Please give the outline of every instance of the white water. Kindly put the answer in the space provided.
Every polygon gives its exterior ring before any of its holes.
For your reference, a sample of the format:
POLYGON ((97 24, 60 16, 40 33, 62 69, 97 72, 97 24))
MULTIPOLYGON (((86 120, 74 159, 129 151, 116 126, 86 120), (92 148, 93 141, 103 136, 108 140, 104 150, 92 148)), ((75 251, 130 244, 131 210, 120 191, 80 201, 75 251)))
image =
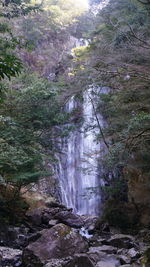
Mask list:
MULTIPOLYGON (((94 89, 91 88, 85 92, 83 98, 84 99, 82 104, 80 103, 72 97, 67 104, 66 109, 69 112, 74 111, 73 110, 78 108, 82 108, 82 115, 84 119, 84 122, 81 127, 76 129, 70 133, 69 137, 62 138, 61 143, 61 154, 58 158, 59 164, 58 172, 60 184, 62 202, 68 207, 73 208, 74 212, 79 214, 98 215, 101 209, 101 205, 100 186, 102 182, 101 171, 99 168, 97 159, 104 154, 104 146, 103 142, 100 144, 96 142, 96 135, 99 131, 96 119, 90 97, 94 98, 90 92, 94 89)), ((99 115, 99 121, 102 128, 105 124, 102 117, 99 115)), ((100 90, 100 87, 93 90, 100 90)))

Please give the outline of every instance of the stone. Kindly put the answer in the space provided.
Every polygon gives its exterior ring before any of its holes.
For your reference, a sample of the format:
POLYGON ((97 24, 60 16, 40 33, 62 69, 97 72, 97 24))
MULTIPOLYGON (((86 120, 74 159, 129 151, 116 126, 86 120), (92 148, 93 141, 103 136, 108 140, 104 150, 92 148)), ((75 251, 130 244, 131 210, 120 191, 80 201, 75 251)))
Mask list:
POLYGON ((115 252, 116 254, 117 250, 118 249, 107 246, 101 246, 104 248, 98 247, 90 247, 88 253, 87 251, 87 255, 91 258, 89 259, 92 259, 94 263, 95 261, 95 263, 100 261, 102 260, 107 261, 109 257, 112 261, 113 258, 113 260, 118 262, 116 255, 112 254, 114 250, 114 254, 115 252), (108 252, 109 250, 109 254, 108 252))
POLYGON ((75 255, 74 259, 64 266, 67 267, 93 267, 95 266, 91 259, 85 254, 77 254, 79 255, 75 255))
POLYGON ((67 207, 66 206, 62 204, 55 201, 51 201, 50 203, 47 203, 47 206, 51 208, 56 208, 57 207, 58 208, 65 209, 66 211, 67 207))
POLYGON ((46 265, 43 266, 45 267, 62 267, 66 266, 67 263, 73 259, 70 257, 66 257, 68 258, 58 259, 53 259, 49 261, 46 265))
POLYGON ((7 247, 0 247, 0 266, 3 267, 21 267, 22 263, 22 251, 18 249, 15 249, 7 247))
POLYGON ((127 255, 119 255, 118 259, 119 259, 121 264, 127 264, 131 263, 131 258, 126 256, 127 255))
POLYGON ((95 225, 93 224, 88 227, 88 232, 89 234, 93 234, 95 231, 95 225))
POLYGON ((27 246, 27 238, 29 231, 29 229, 23 226, 19 227, 17 227, 5 225, 0 224, 0 230, 1 228, 0 235, 0 245, 8 247, 16 248, 16 249, 24 247, 26 244, 27 246))
POLYGON ((129 249, 134 247, 134 238, 132 236, 120 234, 117 234, 113 236, 108 240, 107 239, 106 244, 119 248, 122 248, 129 249))
POLYGON ((24 266, 36 267, 40 267, 48 261, 52 259, 63 258, 70 256, 71 256, 77 253, 86 252, 88 247, 87 243, 79 233, 75 230, 70 228, 70 227, 63 224, 57 224, 57 225, 49 229, 43 230, 42 235, 37 241, 30 244, 24 249, 23 256, 23 260, 24 266))
POLYGON ((96 228, 96 224, 98 217, 96 216, 91 215, 87 216, 84 216, 83 214, 82 218, 84 222, 84 227, 88 230, 89 234, 93 234, 95 232, 96 228))
POLYGON ((45 210, 45 207, 38 207, 40 208, 36 208, 32 210, 27 211, 26 216, 27 216, 27 220, 31 222, 34 226, 41 226, 42 222, 42 218, 45 210))
POLYGON ((81 216, 71 213, 73 212, 65 211, 61 211, 55 215, 55 219, 58 219, 60 222, 72 227, 77 228, 81 228, 84 224, 84 222, 82 218, 81 217, 81 216))
MULTIPOLYGON (((103 245, 99 247, 96 247, 96 250, 99 251, 106 252, 104 253, 111 254, 115 254, 117 252, 117 248, 115 247, 110 246, 106 245, 103 245)), ((90 248, 90 251, 93 251, 91 250, 95 248, 90 248)))
MULTIPOLYGON (((51 203, 55 202, 55 201, 54 197, 51 197, 50 194, 46 194, 42 192, 39 191, 39 188, 35 188, 38 187, 38 184, 32 184, 32 190, 31 188, 31 184, 29 185, 21 188, 22 197, 23 197, 28 205, 29 205, 30 209, 40 208, 41 207, 45 207, 51 203)), ((45 181, 45 179, 41 179, 41 186, 45 181)))
POLYGON ((49 227, 52 227, 59 223, 59 221, 57 220, 52 219, 54 220, 50 220, 48 224, 49 227))
POLYGON ((89 252, 91 253, 87 253, 87 254, 89 257, 95 264, 101 260, 106 258, 107 256, 107 254, 103 252, 98 252, 100 253, 94 252, 96 253, 92 252, 89 252))
POLYGON ((129 249, 127 254, 130 258, 131 256, 131 259, 137 259, 141 256, 140 255, 139 251, 135 250, 135 248, 130 248, 132 249, 129 249))
POLYGON ((107 258, 103 259, 96 264, 96 267, 119 267, 120 266, 120 262, 114 257, 105 257, 107 258))
POLYGON ((43 229, 42 231, 37 232, 33 234, 28 237, 28 243, 33 242, 34 242, 41 237, 43 229))
POLYGON ((54 220, 55 219, 55 215, 60 212, 61 212, 61 209, 58 207, 51 208, 45 207, 38 207, 40 208, 36 208, 32 210, 27 211, 26 215, 27 219, 27 221, 29 221, 32 226, 33 227, 37 227, 37 226, 41 228, 42 228, 42 224, 44 226, 48 226, 50 220, 54 220))
POLYGON ((102 245, 107 243, 107 239, 105 238, 103 238, 99 237, 96 233, 94 236, 93 234, 93 238, 92 236, 89 241, 90 245, 91 246, 96 247, 97 246, 98 247, 102 245))

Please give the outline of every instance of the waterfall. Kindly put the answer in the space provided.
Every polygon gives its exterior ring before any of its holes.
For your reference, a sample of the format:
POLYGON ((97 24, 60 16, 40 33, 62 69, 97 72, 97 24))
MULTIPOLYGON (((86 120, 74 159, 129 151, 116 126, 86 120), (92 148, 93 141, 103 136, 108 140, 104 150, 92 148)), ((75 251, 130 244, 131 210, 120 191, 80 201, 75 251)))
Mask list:
MULTIPOLYGON (((68 207, 73 208, 74 212, 81 214, 97 215, 100 213, 101 205, 100 186, 102 182, 101 171, 98 167, 98 158, 103 155, 104 151, 104 146, 103 141, 101 144, 96 142, 96 136, 99 132, 99 131, 93 107, 91 100, 93 90, 100 91, 101 88, 95 88, 91 87, 84 93, 83 98, 83 102, 81 103, 73 97, 69 100, 66 106, 66 111, 71 112, 75 109, 82 109, 83 122, 81 126, 70 132, 69 136, 62 138, 60 147, 61 149, 61 153, 58 157, 58 173, 60 185, 62 203, 63 203, 68 207)), ((104 127, 105 123, 102 117, 103 116, 99 116, 99 121, 102 127, 104 127)))

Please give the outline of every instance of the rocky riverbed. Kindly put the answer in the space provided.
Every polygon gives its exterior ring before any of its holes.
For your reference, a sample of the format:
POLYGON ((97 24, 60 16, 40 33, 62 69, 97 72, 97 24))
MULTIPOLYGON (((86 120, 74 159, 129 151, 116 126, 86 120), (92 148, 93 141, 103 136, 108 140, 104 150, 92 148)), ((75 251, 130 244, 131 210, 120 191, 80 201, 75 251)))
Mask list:
POLYGON ((3 267, 95 267, 130 267, 149 267, 150 265, 149 257, 150 253, 149 245, 150 233, 148 229, 141 230, 138 235, 134 236, 122 234, 117 230, 113 229, 107 224, 97 224, 97 218, 93 216, 80 216, 75 214, 64 206, 57 203, 52 203, 45 207, 40 207, 27 212, 23 224, 16 227, 14 226, 0 225, 1 230, 0 235, 0 266, 3 267))

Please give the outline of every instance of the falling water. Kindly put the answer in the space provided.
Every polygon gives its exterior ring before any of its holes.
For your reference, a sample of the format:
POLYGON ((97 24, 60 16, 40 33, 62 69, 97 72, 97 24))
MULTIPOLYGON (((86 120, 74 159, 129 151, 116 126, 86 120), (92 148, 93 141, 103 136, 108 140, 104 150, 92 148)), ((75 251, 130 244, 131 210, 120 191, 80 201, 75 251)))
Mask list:
MULTIPOLYGON (((61 143, 61 155, 59 155, 59 165, 58 169, 61 193, 62 202, 68 207, 72 208, 76 213, 80 214, 99 215, 101 206, 100 185, 102 181, 101 171, 98 167, 98 157, 104 153, 104 146, 103 142, 100 144, 96 142, 96 136, 99 132, 96 118, 94 113, 93 104, 91 100, 93 88, 91 88, 85 92, 83 96, 83 104, 79 103, 79 101, 72 97, 67 104, 66 109, 68 112, 72 112, 75 109, 82 108, 82 114, 84 121, 81 127, 71 131, 69 137, 62 138, 61 143)), ((99 121, 103 128, 105 123, 101 115, 98 117, 99 121)), ((100 88, 96 88, 93 90, 100 90, 100 88)))

